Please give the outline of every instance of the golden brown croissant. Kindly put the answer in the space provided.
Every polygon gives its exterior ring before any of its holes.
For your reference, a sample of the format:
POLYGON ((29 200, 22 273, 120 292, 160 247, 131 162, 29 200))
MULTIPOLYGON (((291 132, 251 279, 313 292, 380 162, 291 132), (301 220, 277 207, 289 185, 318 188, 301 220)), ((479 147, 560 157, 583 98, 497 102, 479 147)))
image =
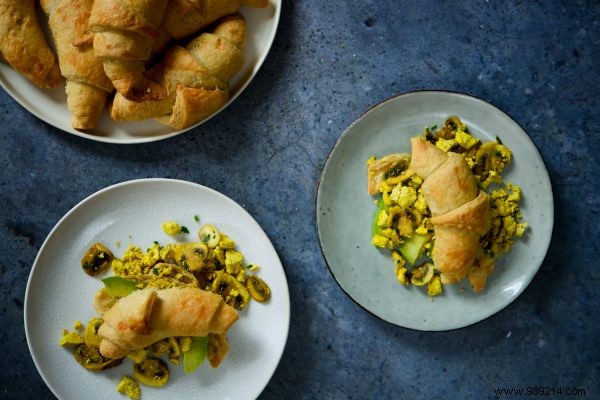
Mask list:
POLYGON ((41 5, 48 16, 48 20, 56 46, 60 69, 62 74, 66 79, 67 106, 72 114, 72 126, 76 129, 90 129, 94 128, 104 108, 108 94, 114 90, 112 84, 104 72, 102 61, 94 56, 93 47, 93 35, 88 28, 88 23, 92 6, 94 0, 42 0, 41 5))
POLYGON ((126 355, 129 351, 144 348, 164 338, 178 336, 206 336, 210 333, 224 334, 238 318, 238 312, 223 301, 222 297, 217 294, 196 288, 181 287, 158 290, 150 288, 136 291, 129 295, 118 300, 103 316, 103 323, 100 327, 98 332, 102 339, 99 349, 102 355, 109 358, 120 358, 126 355))
POLYGON ((393 168, 397 167, 403 170, 407 167, 411 160, 411 156, 406 153, 394 153, 385 156, 368 164, 368 185, 367 189, 369 194, 373 195, 378 193, 381 185, 385 178, 385 174, 393 168))
POLYGON ((267 6, 269 0, 169 0, 161 26, 159 37, 156 41, 154 51, 159 52, 163 51, 171 39, 181 40, 195 33, 221 18, 227 15, 232 14, 239 10, 241 5, 258 8, 263 8, 267 6))
POLYGON ((491 228, 491 214, 488 196, 485 192, 479 189, 475 178, 464 157, 459 154, 451 152, 446 153, 418 137, 411 140, 413 154, 409 168, 424 180, 422 187, 427 203, 432 215, 431 222, 434 226, 435 240, 432 256, 434 264, 441 273, 443 283, 457 283, 467 275, 479 251, 479 238, 491 228))
POLYGON ((145 64, 150 57, 154 42, 158 36, 159 29, 167 4, 168 0, 95 0, 93 6, 89 23, 90 29, 95 33, 93 44, 95 55, 103 60, 104 70, 118 92, 132 98, 159 98, 164 96, 160 88, 144 76, 145 64))
POLYGON ((110 108, 110 115, 116 121, 134 121, 155 118, 160 122, 176 129, 181 129, 190 126, 215 112, 229 100, 228 82, 242 67, 244 60, 244 47, 246 35, 246 22, 240 14, 233 14, 225 17, 219 21, 212 33, 202 33, 185 47, 175 46, 169 49, 165 55, 163 61, 149 72, 149 76, 164 87, 168 97, 162 100, 132 101, 117 93, 110 108))
POLYGON ((53 52, 48 46, 37 17, 33 0, 0 0, 0 55, 16 70, 39 87, 44 88, 53 88, 58 86, 62 80, 61 74, 53 52))

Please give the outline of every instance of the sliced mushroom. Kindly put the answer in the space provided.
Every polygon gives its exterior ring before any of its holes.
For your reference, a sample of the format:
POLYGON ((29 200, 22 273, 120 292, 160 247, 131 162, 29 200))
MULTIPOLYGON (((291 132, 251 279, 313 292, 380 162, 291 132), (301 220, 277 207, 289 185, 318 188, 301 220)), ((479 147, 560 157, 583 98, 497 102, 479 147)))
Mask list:
POLYGON ((81 260, 81 265, 85 273, 92 276, 98 275, 108 269, 114 257, 109 249, 100 243, 94 243, 86 252, 81 260))
POLYGON ((97 347, 99 346, 102 339, 102 337, 98 334, 98 330, 103 323, 103 319, 99 318, 92 318, 87 324, 84 333, 84 341, 88 346, 92 346, 97 347))
POLYGON ((194 243, 187 243, 183 245, 183 249, 184 265, 191 271, 196 271, 200 270, 205 266, 208 255, 209 250, 207 245, 200 242, 194 243))
POLYGON ((73 355, 77 362, 85 368, 90 370, 97 371, 109 369, 118 365, 122 362, 122 359, 112 359, 102 356, 99 351, 98 347, 86 345, 85 343, 76 345, 73 350, 73 355))
POLYGON ((220 232, 218 230, 215 226, 210 224, 206 224, 198 231, 198 236, 201 242, 206 244, 210 248, 214 248, 218 246, 220 242, 221 238, 220 232))
POLYGON ((512 157, 512 153, 507 147, 500 143, 491 141, 492 142, 487 142, 481 145, 477 151, 475 159, 476 163, 475 170, 475 174, 481 176, 483 181, 489 174, 492 171, 499 173, 510 163, 512 157))
POLYGON ((134 365, 134 377, 141 383, 148 386, 157 387, 164 386, 169 379, 169 371, 165 362, 157 358, 149 358, 139 363, 134 365))
POLYGON ((222 296, 225 302, 229 305, 239 310, 245 309, 250 299, 250 295, 245 286, 234 277, 226 273, 220 273, 212 284, 212 291, 222 296))
POLYGON ((265 302, 269 300, 271 296, 271 292, 269 287, 262 279, 255 275, 250 275, 246 280, 246 287, 251 297, 255 300, 259 302, 265 302))
POLYGON ((409 179, 412 174, 408 169, 411 157, 409 153, 396 153, 387 155, 368 164, 368 193, 372 195, 378 193, 381 183, 385 180, 391 177, 398 178, 393 180, 398 181, 409 179))
POLYGON ((428 283, 433 278, 434 274, 434 267, 432 263, 425 263, 417 267, 411 268, 411 283, 416 286, 422 286, 428 283))

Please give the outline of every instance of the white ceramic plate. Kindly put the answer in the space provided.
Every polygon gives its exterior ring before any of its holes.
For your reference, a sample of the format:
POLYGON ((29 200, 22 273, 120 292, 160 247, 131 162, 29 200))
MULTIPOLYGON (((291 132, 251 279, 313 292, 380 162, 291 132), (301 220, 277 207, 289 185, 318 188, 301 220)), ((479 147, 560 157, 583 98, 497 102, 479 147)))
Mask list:
POLYGON ((317 195, 317 225, 322 251, 332 274, 344 291, 359 304, 374 315, 399 326, 428 331, 447 330, 467 326, 494 314, 512 302, 528 285, 542 263, 550 242, 553 225, 553 200, 550 180, 542 159, 533 143, 523 130, 510 117, 486 102, 466 95, 447 92, 424 91, 404 94, 385 101, 366 112, 345 131, 332 150, 324 167, 317 195), (441 125, 449 115, 458 115, 476 137, 486 140, 494 140, 497 134, 513 152, 513 162, 503 175, 506 181, 520 185, 523 191, 522 214, 529 227, 523 239, 517 241, 510 253, 499 258, 484 293, 475 294, 466 282, 444 287, 443 295, 430 300, 423 288, 402 286, 396 279, 389 251, 382 251, 371 245, 371 222, 375 211, 374 198, 366 192, 366 160, 372 156, 381 157, 389 153, 404 152, 410 153, 410 137, 422 134, 424 126, 441 125))
MULTIPOLYGON (((281 0, 270 0, 268 7, 262 9, 246 7, 242 7, 240 11, 247 20, 248 32, 245 54, 245 62, 241 70, 232 79, 230 83, 230 100, 217 112, 195 125, 182 130, 176 130, 152 120, 139 122, 115 123, 105 111, 96 129, 90 132, 82 132, 71 128, 71 116, 66 106, 66 96, 63 86, 52 90, 40 89, 7 65, 0 62, 0 84, 11 97, 35 116, 53 126, 66 132, 93 140, 105 142, 127 144, 149 142, 171 137, 197 127, 216 115, 234 101, 250 83, 260 68, 270 49, 274 39, 279 21, 281 9, 281 0)), ((45 20, 41 17, 41 23, 45 25, 45 20)))
POLYGON ((79 263, 84 252, 95 242, 103 242, 119 257, 129 244, 139 245, 144 250, 155 241, 164 244, 175 241, 161 230, 161 223, 167 220, 175 220, 189 228, 188 240, 197 240, 196 232, 202 223, 211 223, 235 240, 246 261, 260 265, 258 273, 272 288, 272 299, 266 304, 252 302, 228 332, 229 353, 220 366, 214 370, 206 362, 192 374, 183 374, 182 367, 169 364, 172 376, 167 386, 159 389, 143 387, 143 399, 254 399, 260 394, 272 376, 281 357, 288 335, 290 311, 288 288, 283 268, 274 248, 265 233, 250 215, 232 200, 214 190, 189 182, 164 179, 145 179, 126 182, 109 187, 90 196, 77 205, 62 218, 53 229, 40 249, 33 266, 26 289, 24 315, 26 336, 32 357, 39 372, 52 392, 61 400, 79 399, 84 392, 88 398, 123 399, 114 389, 122 375, 132 373, 132 361, 127 359, 118 367, 99 373, 88 372, 74 360, 70 349, 60 347, 58 343, 64 328, 71 330, 76 319, 85 323, 96 314, 92 306, 93 295, 102 285, 100 280, 84 274, 79 263), (194 221, 194 215, 199 215, 200 222, 194 221))

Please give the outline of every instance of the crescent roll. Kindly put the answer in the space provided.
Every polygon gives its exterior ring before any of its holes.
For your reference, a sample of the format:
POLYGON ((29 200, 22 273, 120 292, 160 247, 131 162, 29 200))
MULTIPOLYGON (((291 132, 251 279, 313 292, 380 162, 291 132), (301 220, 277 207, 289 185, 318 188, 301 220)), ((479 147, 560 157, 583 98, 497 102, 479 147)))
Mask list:
POLYGON ((132 101, 120 93, 116 94, 110 107, 110 116, 116 121, 134 121, 155 118, 158 122, 176 129, 181 129, 191 126, 212 114, 229 101, 229 81, 242 68, 244 61, 244 49, 247 30, 245 18, 240 14, 233 14, 225 17, 217 22, 212 32, 204 32, 189 42, 185 48, 178 45, 171 47, 165 54, 163 60, 148 72, 148 76, 165 88, 167 98, 156 100, 132 101))
POLYGON ((91 129, 95 127, 105 106, 107 97, 113 90, 112 84, 104 72, 102 60, 95 57, 93 49, 93 35, 88 28, 88 22, 94 0, 41 0, 41 4, 49 19, 49 23, 56 47, 61 73, 66 79, 67 106, 72 115, 72 126, 76 129, 91 129))
POLYGON ((158 36, 160 26, 168 1, 164 0, 95 0, 91 12, 89 24, 90 31, 94 32, 93 47, 95 56, 102 59, 105 72, 118 92, 130 98, 142 99, 149 98, 155 99, 165 97, 160 87, 145 77, 145 63, 149 60, 154 42, 158 36))
POLYGON ((238 317, 237 311, 225 303, 220 295, 196 288, 178 288, 158 290, 149 288, 136 291, 129 295, 118 300, 103 316, 104 321, 98 332, 102 339, 99 349, 102 355, 109 358, 120 358, 125 356, 129 351, 144 348, 164 338, 178 336, 206 336, 210 333, 225 334, 238 317))
POLYGON ((55 88, 61 83, 62 79, 59 68, 54 54, 48 45, 38 20, 33 0, 0 0, 0 59, 3 59, 16 70, 39 87, 44 88, 55 88))
POLYGON ((440 271, 443 283, 454 283, 463 279, 469 271, 479 251, 479 238, 489 230, 491 225, 491 212, 487 193, 479 189, 475 178, 464 157, 456 153, 450 152, 446 153, 420 138, 413 138, 411 142, 413 151, 410 168, 424 180, 422 187, 427 203, 432 215, 431 222, 434 228, 435 240, 432 257, 435 266, 440 271))

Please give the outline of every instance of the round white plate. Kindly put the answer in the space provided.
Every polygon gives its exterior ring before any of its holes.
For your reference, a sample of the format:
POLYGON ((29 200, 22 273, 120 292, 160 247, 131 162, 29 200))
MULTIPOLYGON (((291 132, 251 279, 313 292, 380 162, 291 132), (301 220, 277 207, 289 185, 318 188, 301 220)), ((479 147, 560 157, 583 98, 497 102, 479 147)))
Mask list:
POLYGON ((213 190, 194 183, 165 179, 145 179, 125 182, 104 189, 90 196, 77 205, 60 220, 47 237, 36 258, 27 285, 24 311, 25 329, 30 352, 40 374, 56 397, 63 400, 81 398, 81 392, 90 398, 124 399, 115 389, 120 378, 125 374, 132 374, 133 363, 127 358, 119 367, 96 373, 84 369, 73 358, 71 349, 61 347, 58 342, 64 329, 71 330, 76 319, 85 323, 96 314, 92 306, 93 295, 102 285, 101 280, 86 275, 79 265, 84 252, 95 242, 102 242, 119 257, 131 243, 147 249, 155 241, 164 244, 175 241, 161 230, 162 221, 174 220, 188 227, 190 234, 180 239, 187 241, 197 240, 196 234, 201 224, 211 223, 234 240, 247 261, 261 266, 258 273, 272 288, 272 299, 266 304, 252 302, 228 332, 229 353, 220 366, 214 370, 206 361, 194 374, 184 374, 181 366, 169 365, 172 376, 167 386, 157 389, 142 386, 143 399, 254 399, 261 393, 277 367, 287 339, 290 314, 289 292, 283 267, 268 237, 252 217, 234 201, 213 190), (199 216, 199 223, 193 218, 199 216))
MULTIPOLYGON (((249 84, 257 73, 265 59, 273 43, 279 21, 281 9, 281 0, 270 0, 268 7, 264 8, 241 7, 240 11, 247 20, 248 32, 245 53, 245 62, 242 68, 230 81, 230 99, 221 109, 197 124, 182 130, 176 130, 152 120, 138 122, 116 123, 104 112, 96 128, 92 131, 82 132, 71 128, 71 115, 66 106, 66 96, 64 86, 51 90, 40 89, 5 63, 0 62, 0 84, 7 93, 27 110, 40 119, 57 128, 69 133, 96 141, 125 144, 148 142, 164 139, 183 133, 200 125, 216 115, 234 101, 244 90, 249 84)), ((42 25, 46 24, 45 19, 40 17, 42 25)))
POLYGON ((528 285, 542 263, 550 242, 553 225, 553 200, 550 180, 542 159, 534 144, 518 124, 500 110, 483 101, 466 95, 448 92, 423 91, 404 94, 383 102, 368 111, 347 128, 331 151, 323 170, 317 195, 317 226, 322 251, 331 272, 343 290, 360 305, 373 314, 396 325, 419 330, 433 331, 455 329, 475 323, 501 310, 514 300, 528 285), (389 251, 382 251, 371 245, 371 222, 375 211, 374 198, 367 193, 366 160, 372 156, 381 157, 389 153, 404 152, 410 153, 410 137, 423 134, 423 127, 435 125, 442 126, 445 118, 451 115, 459 116, 475 136, 485 140, 495 140, 496 134, 513 152, 513 163, 503 174, 505 181, 520 185, 523 193, 522 214, 529 227, 524 237, 516 242, 511 252, 498 259, 495 270, 489 278, 487 290, 478 294, 473 292, 466 281, 456 285, 444 286, 444 293, 431 300, 422 288, 402 286, 396 279, 389 251))

